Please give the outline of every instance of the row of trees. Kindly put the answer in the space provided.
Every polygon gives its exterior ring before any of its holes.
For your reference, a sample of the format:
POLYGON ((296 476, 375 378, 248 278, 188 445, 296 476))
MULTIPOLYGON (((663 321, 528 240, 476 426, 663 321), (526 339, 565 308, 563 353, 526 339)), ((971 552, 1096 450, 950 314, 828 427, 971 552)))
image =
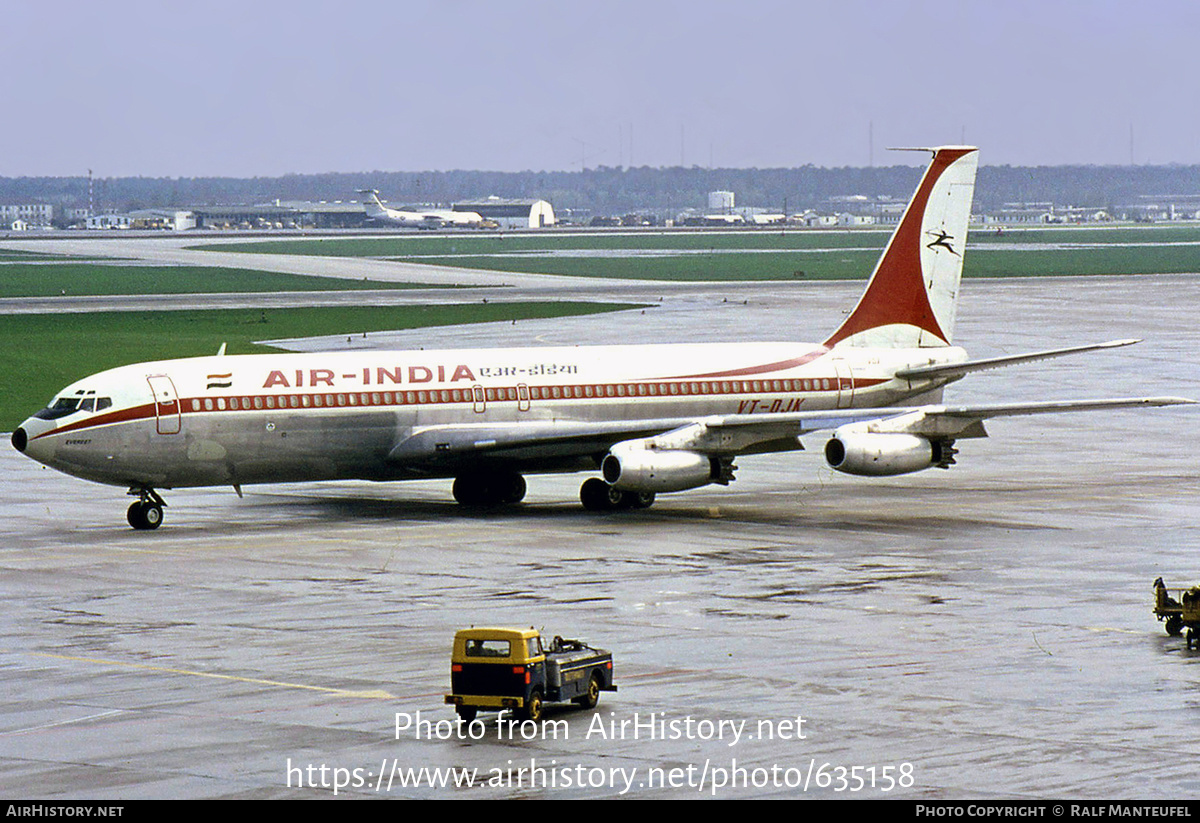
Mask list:
MULTIPOLYGON (((642 209, 677 211, 705 208, 707 192, 719 190, 735 191, 738 204, 793 211, 821 207, 829 197, 855 195, 907 199, 918 181, 922 169, 908 166, 823 168, 812 166, 770 169, 709 169, 697 167, 615 168, 604 166, 579 172, 502 172, 468 171, 295 174, 272 178, 101 178, 94 181, 94 199, 98 208, 132 209, 136 208, 242 204, 294 200, 355 201, 357 189, 374 188, 393 203, 447 203, 489 196, 548 199, 558 209, 584 209, 593 214, 620 214, 642 209)), ((1105 208, 1136 202, 1139 196, 1200 194, 1200 166, 1077 166, 1033 167, 981 166, 976 193, 977 209, 997 209, 1006 203, 1051 201, 1057 204, 1105 208)), ((79 207, 88 205, 88 178, 0 177, 0 203, 46 202, 79 207)))

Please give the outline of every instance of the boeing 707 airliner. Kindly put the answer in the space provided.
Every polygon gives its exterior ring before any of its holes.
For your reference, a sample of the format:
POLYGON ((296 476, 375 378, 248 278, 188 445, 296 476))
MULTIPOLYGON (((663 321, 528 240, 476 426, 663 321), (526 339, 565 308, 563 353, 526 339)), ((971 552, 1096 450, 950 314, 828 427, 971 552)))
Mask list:
POLYGON ((865 476, 896 475, 955 464, 956 440, 987 436, 982 422, 991 417, 1189 403, 1183 398, 1153 397, 957 406, 942 404, 942 389, 970 372, 1136 342, 1128 339, 975 361, 951 343, 978 157, 973 146, 931 148, 932 160, 852 313, 821 343, 721 343, 467 350, 224 355, 134 364, 105 371, 73 383, 13 433, 12 443, 21 453, 70 475, 130 489, 129 523, 136 529, 155 529, 163 519, 162 489, 245 484, 347 479, 388 480, 452 477, 454 498, 468 506, 511 505, 524 499, 527 473, 589 471, 579 493, 585 508, 597 511, 648 507, 657 494, 731 482, 740 455, 802 449, 801 436, 824 431, 824 457, 835 470, 865 476))

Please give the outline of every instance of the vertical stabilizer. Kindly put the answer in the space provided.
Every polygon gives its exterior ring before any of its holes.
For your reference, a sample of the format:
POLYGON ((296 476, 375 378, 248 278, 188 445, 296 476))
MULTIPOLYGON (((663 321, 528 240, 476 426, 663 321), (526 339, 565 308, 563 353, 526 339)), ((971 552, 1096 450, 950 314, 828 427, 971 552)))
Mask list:
POLYGON ((882 255, 856 307, 825 345, 834 345, 902 348, 947 346, 951 343, 979 151, 975 147, 950 146, 932 149, 932 161, 882 255))
POLYGON ((388 212, 382 204, 378 196, 378 190, 370 189, 358 190, 359 194, 364 196, 361 202, 368 217, 373 219, 388 218, 388 212))

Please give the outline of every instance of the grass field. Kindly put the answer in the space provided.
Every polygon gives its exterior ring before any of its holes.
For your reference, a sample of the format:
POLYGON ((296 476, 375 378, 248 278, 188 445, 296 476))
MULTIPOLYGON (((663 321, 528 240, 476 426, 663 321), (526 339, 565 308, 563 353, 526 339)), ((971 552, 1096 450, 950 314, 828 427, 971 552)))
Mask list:
MULTIPOLYGON (((719 233, 458 234, 282 241, 211 246, 225 251, 383 257, 415 262, 524 272, 662 280, 783 280, 866 279, 889 235, 879 229, 807 232, 750 231, 719 233)), ((215 353, 223 342, 231 353, 256 351, 255 340, 370 332, 429 326, 590 313, 627 307, 607 304, 488 304, 455 306, 123 313, 0 317, 0 337, 9 367, 0 379, 0 429, 10 429, 65 385, 83 376, 123 363, 215 353)), ((1200 272, 1200 226, 1163 227, 1059 228, 974 232, 966 259, 967 277, 1200 272)), ((412 285, 297 276, 242 269, 120 265, 0 249, 0 296, 179 294, 404 288, 412 285)))
POLYGON ((609 251, 634 250, 659 251, 682 250, 686 251, 725 250, 734 251, 763 250, 767 251, 842 248, 882 248, 891 230, 881 229, 826 232, 805 232, 751 231, 718 233, 682 232, 625 233, 621 232, 561 233, 556 232, 452 234, 407 234, 390 237, 352 237, 270 241, 236 244, 202 245, 190 247, 194 249, 273 254, 300 254, 318 256, 371 257, 470 255, 497 255, 558 250, 594 250, 609 251))
POLYGON ((35 261, 53 259, 53 257, 45 254, 20 250, 8 249, 0 249, 0 264, 7 263, 11 261, 35 261))
POLYGON ((123 265, 117 263, 90 263, 51 258, 52 263, 4 262, 10 258, 0 258, 0 297, 45 297, 63 294, 75 296, 167 294, 237 293, 300 291, 332 291, 382 289, 429 288, 423 285, 293 275, 242 269, 211 267, 123 265))
POLYGON ((419 307, 371 307, 247 310, 142 312, 105 312, 65 315, 0 315, 0 345, 6 353, 6 367, 0 377, 0 431, 9 431, 44 405, 64 386, 91 373, 134 362, 214 354, 224 342, 229 354, 272 351, 269 347, 254 345, 257 340, 371 332, 470 323, 581 315, 635 307, 630 305, 579 303, 491 303, 419 307))
MULTIPOLYGON (((411 263, 588 277, 685 281, 865 279, 890 235, 887 228, 868 230, 812 231, 746 231, 719 233, 671 232, 641 233, 426 235, 379 238, 336 238, 210 246, 228 251, 388 258, 411 263)), ((1182 273, 1200 271, 1200 225, 1156 227, 1044 228, 996 231, 977 228, 971 236, 963 274, 968 277, 1182 273)))

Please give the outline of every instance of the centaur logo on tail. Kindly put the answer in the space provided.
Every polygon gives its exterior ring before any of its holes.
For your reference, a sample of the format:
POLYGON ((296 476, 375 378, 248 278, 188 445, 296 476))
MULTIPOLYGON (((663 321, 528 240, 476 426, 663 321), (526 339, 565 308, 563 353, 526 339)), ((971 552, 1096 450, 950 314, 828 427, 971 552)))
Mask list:
POLYGON ((802 448, 799 437, 825 430, 825 459, 838 471, 874 477, 953 465, 956 440, 986 436, 982 422, 989 417, 1187 403, 1183 398, 1128 398, 955 407, 941 404, 942 388, 970 372, 1136 342, 1127 340, 975 361, 951 344, 978 154, 972 147, 939 147, 855 309, 824 343, 742 343, 358 353, 283 354, 205 357, 130 365, 96 374, 71 385, 12 434, 14 447, 36 460, 79 478, 126 487, 136 498, 127 516, 134 528, 156 528, 163 518, 161 489, 336 479, 393 480, 454 477, 453 494, 464 505, 512 504, 524 498, 526 473, 590 471, 579 495, 589 510, 647 507, 657 494, 733 481, 736 457, 802 448))

